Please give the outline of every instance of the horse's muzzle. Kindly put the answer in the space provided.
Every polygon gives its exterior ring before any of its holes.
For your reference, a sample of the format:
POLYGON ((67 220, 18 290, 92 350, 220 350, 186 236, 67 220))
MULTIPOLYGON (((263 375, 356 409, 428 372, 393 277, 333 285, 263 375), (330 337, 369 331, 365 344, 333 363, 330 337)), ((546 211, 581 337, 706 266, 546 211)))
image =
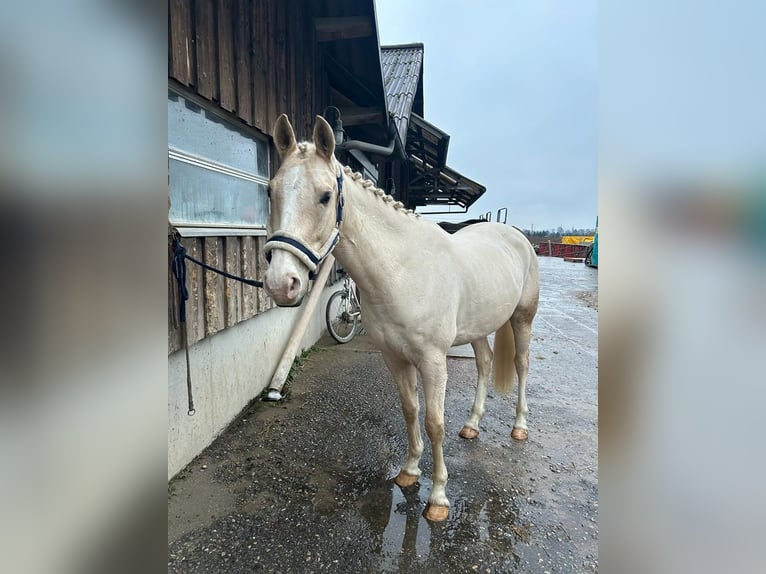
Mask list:
POLYGON ((265 276, 264 285, 268 293, 279 307, 292 307, 300 305, 305 294, 308 281, 307 272, 298 265, 291 254, 275 250, 265 276))
POLYGON ((299 305, 302 299, 302 283, 300 279, 297 275, 289 273, 283 274, 273 278, 267 272, 265 284, 268 293, 279 306, 295 306, 299 305))

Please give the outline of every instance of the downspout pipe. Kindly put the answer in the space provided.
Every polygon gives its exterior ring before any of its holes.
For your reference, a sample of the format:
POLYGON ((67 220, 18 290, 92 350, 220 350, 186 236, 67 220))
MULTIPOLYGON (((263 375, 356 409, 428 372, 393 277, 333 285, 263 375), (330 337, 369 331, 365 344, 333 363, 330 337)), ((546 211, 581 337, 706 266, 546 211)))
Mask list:
POLYGON ((406 155, 403 150, 397 130, 393 122, 388 125, 388 130, 390 137, 390 143, 386 146, 382 146, 358 140, 348 140, 336 146, 339 150, 347 151, 354 150, 359 150, 368 153, 388 157, 396 152, 399 159, 406 162, 406 155))

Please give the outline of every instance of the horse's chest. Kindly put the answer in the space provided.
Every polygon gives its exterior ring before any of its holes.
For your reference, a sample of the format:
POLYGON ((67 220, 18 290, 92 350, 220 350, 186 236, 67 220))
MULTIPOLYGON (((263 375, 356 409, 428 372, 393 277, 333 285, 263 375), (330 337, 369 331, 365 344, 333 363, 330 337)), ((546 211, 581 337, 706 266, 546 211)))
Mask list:
POLYGON ((397 351, 397 342, 404 340, 406 337, 406 330, 402 325, 391 321, 391 317, 386 314, 363 308, 362 315, 363 323, 368 334, 373 343, 382 350, 397 351))

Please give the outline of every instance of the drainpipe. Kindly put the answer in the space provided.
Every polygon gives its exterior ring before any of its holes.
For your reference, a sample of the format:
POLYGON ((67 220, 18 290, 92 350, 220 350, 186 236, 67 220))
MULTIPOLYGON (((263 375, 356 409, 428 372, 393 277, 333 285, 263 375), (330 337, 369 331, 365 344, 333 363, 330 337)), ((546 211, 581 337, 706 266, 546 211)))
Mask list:
POLYGON ((389 157, 396 151, 399 159, 406 161, 406 155, 399 141, 398 133, 394 123, 390 122, 388 127, 388 131, 391 139, 387 146, 382 146, 358 140, 349 140, 337 145, 336 148, 347 151, 353 150, 357 150, 382 156, 389 157))
POLYGON ((308 296, 301 308, 301 315, 294 327, 270 384, 268 393, 264 400, 269 401, 278 401, 283 399, 281 391, 286 381, 290 369, 295 358, 311 317, 318 302, 335 260, 333 255, 329 254, 322 263, 320 271, 308 296))

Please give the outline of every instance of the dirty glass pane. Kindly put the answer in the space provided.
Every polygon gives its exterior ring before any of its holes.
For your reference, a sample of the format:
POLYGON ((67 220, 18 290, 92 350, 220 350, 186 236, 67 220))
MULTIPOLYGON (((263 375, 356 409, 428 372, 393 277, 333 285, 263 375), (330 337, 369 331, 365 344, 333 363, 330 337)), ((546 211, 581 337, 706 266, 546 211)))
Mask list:
POLYGON ((268 146, 264 140, 256 140, 258 176, 259 175, 269 179, 269 150, 268 146))
POLYGON ((269 206, 266 185, 216 172, 202 167, 171 159, 170 164, 170 175, 172 199, 170 218, 173 225, 191 225, 204 223, 213 226, 266 226, 269 206))
POLYGON ((169 91, 168 106, 168 143, 170 148, 183 151, 250 173, 268 177, 268 148, 264 141, 258 141, 247 135, 232 124, 223 120, 215 114, 169 91))
POLYGON ((268 215, 268 199, 265 185, 242 177, 220 173, 216 166, 229 167, 266 181, 269 176, 269 148, 266 141, 252 136, 213 113, 169 90, 168 95, 168 145, 171 150, 203 160, 180 161, 174 157, 169 158, 171 201, 170 220, 175 225, 246 226, 265 226, 268 215))

